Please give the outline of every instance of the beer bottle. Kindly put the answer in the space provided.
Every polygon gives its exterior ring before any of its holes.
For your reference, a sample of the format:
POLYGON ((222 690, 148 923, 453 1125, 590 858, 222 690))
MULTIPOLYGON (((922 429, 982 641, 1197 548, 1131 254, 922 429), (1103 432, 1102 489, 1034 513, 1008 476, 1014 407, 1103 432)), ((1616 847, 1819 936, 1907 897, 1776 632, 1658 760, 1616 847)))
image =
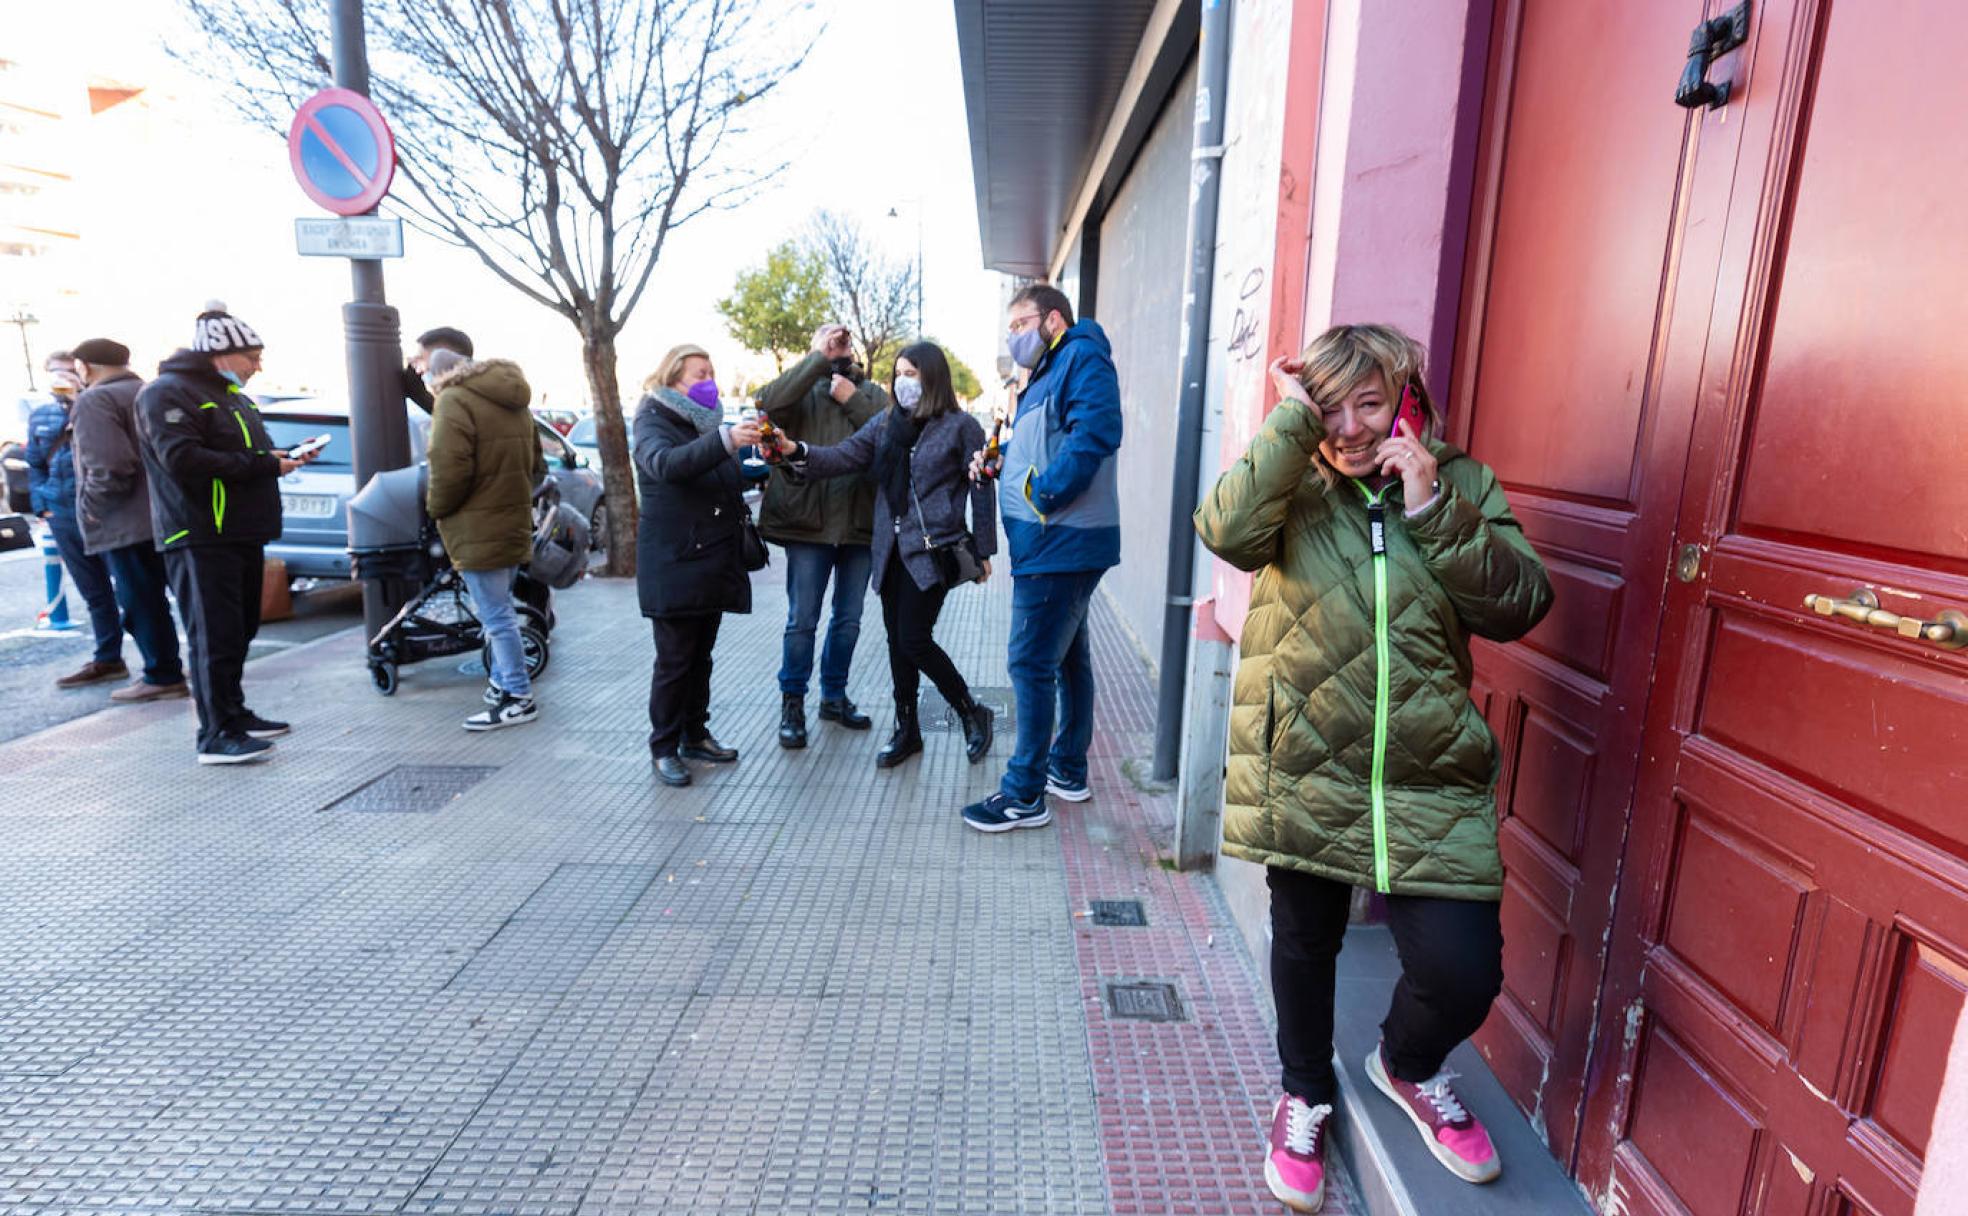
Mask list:
POLYGON ((758 416, 759 441, 758 448, 761 458, 769 465, 779 465, 784 459, 778 445, 779 430, 773 425, 768 415, 761 411, 758 416))
POLYGON ((993 427, 988 437, 980 470, 981 476, 986 479, 995 479, 1001 474, 1003 463, 1003 456, 1001 443, 1002 415, 998 415, 994 420, 993 427))

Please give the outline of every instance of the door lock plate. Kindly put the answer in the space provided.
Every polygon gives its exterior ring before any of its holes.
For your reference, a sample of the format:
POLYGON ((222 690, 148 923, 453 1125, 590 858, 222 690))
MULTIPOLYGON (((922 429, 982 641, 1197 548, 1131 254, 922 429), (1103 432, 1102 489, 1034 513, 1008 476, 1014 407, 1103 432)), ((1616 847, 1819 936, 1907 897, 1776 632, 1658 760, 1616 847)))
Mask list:
POLYGON ((1692 582, 1698 577, 1702 553, 1700 545, 1691 543, 1680 546, 1677 552, 1675 571, 1677 578, 1684 583, 1692 582))

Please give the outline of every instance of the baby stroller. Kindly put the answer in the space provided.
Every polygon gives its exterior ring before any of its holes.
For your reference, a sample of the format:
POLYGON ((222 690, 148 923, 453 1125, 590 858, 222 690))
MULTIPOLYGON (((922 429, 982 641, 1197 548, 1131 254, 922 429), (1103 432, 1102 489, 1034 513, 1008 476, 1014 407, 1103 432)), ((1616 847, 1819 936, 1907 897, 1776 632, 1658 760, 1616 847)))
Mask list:
MULTIPOLYGON (((397 691, 400 665, 482 649, 488 673, 493 660, 461 575, 450 563, 434 525, 424 509, 427 468, 421 465, 378 473, 349 502, 349 540, 353 574, 359 579, 413 581, 422 588, 367 644, 367 664, 375 688, 386 697, 397 691)), ((553 589, 521 568, 514 577, 513 596, 529 678, 538 679, 550 658, 548 638, 554 624, 553 589)))

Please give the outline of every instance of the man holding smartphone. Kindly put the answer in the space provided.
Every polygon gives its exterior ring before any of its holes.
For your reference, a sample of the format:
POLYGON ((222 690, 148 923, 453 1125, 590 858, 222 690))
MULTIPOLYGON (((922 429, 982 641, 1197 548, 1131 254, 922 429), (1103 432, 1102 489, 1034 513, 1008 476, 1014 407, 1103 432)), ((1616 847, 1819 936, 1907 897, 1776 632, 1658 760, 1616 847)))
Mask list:
POLYGON ((222 301, 210 301, 196 320, 192 344, 161 362, 159 376, 142 389, 136 402, 155 533, 188 633, 188 673, 198 713, 197 758, 199 764, 226 765, 262 761, 290 726, 255 714, 246 705, 241 684, 248 648, 259 626, 264 544, 282 534, 282 511, 277 481, 306 462, 272 446, 256 405, 243 386, 260 369, 263 344, 253 328, 228 313, 222 301))

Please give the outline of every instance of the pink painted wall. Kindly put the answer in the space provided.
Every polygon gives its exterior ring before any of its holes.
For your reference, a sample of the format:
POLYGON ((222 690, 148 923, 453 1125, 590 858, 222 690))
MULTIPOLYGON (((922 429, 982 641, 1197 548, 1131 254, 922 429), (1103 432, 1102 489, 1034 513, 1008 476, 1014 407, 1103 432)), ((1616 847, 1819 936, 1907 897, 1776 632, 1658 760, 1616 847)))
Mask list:
MULTIPOLYGON (((1375 321, 1395 324, 1431 346, 1431 387, 1444 389, 1460 288, 1462 252, 1468 213, 1468 178, 1487 47, 1489 0, 1304 0, 1295 7, 1278 194, 1279 213, 1270 279, 1274 289, 1263 365, 1334 323, 1375 321), (1298 304, 1276 300, 1279 291, 1303 291, 1298 304)), ((1255 389, 1226 394, 1222 460, 1235 461, 1274 402, 1259 368, 1255 389)), ((1215 581, 1216 619, 1233 636, 1239 632, 1249 599, 1249 578, 1218 562, 1215 581)))

